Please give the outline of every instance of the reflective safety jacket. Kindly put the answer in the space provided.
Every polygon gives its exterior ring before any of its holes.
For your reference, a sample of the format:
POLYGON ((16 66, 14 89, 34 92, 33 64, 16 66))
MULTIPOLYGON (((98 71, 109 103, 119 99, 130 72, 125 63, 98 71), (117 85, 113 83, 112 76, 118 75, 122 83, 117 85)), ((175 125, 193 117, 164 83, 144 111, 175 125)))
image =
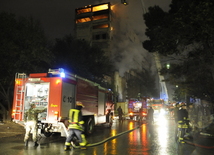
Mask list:
POLYGON ((182 109, 178 111, 178 128, 189 128, 189 122, 188 113, 186 109, 182 109))
POLYGON ((81 126, 85 123, 84 122, 82 119, 82 112, 80 110, 76 109, 70 109, 69 114, 69 124, 68 128, 71 129, 77 129, 83 131, 83 127, 81 126))

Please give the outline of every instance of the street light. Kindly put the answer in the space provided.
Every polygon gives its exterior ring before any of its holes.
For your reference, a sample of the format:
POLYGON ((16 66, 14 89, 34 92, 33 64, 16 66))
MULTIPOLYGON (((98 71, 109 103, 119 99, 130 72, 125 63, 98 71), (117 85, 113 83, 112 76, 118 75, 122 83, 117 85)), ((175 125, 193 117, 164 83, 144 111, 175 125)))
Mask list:
POLYGON ((167 70, 168 69, 170 68, 170 64, 168 63, 166 66, 167 70))

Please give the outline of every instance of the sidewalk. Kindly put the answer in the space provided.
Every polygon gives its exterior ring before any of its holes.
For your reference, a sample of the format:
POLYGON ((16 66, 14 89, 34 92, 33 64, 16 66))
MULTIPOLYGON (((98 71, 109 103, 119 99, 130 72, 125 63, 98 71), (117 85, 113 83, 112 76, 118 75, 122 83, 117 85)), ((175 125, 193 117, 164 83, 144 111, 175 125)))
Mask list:
POLYGON ((0 138, 11 137, 23 135, 25 134, 25 130, 24 127, 16 123, 12 122, 0 122, 0 138))

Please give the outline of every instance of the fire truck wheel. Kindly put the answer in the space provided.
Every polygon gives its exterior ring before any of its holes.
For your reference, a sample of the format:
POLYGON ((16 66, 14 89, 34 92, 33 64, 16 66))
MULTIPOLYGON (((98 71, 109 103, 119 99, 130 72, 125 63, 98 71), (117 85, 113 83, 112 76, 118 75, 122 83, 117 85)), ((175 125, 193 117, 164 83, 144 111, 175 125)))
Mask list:
POLYGON ((95 126, 94 119, 91 117, 90 117, 86 120, 85 125, 85 134, 88 135, 92 134, 94 129, 94 124, 95 126))
POLYGON ((51 124, 49 124, 45 123, 44 125, 43 123, 42 132, 42 136, 45 137, 49 137, 54 133, 50 132, 49 131, 50 126, 51 128, 51 124))
POLYGON ((43 135, 46 137, 49 137, 53 134, 50 132, 46 132, 44 131, 43 135))

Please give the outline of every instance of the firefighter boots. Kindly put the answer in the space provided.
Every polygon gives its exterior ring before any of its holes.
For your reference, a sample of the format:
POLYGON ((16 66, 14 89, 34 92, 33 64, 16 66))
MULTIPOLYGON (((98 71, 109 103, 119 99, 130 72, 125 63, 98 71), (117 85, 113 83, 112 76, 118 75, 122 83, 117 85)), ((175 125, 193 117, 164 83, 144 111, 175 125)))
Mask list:
POLYGON ((71 146, 65 146, 64 149, 64 151, 70 151, 71 150, 71 146))
POLYGON ((35 148, 36 147, 39 145, 36 141, 34 144, 35 148))

